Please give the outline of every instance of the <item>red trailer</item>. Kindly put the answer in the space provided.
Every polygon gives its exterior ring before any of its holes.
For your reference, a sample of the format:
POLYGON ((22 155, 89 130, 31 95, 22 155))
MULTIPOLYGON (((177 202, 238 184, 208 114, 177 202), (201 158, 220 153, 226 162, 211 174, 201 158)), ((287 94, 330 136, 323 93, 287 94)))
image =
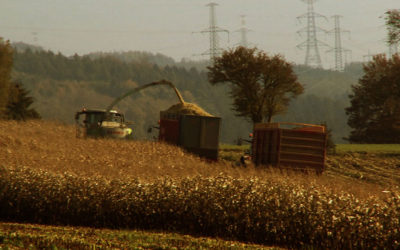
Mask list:
POLYGON ((325 126, 299 123, 280 123, 261 123, 254 126, 252 149, 252 160, 257 165, 265 165, 276 166, 280 168, 299 169, 310 169, 314 170, 318 173, 323 173, 326 154, 326 149, 327 135, 325 126))
POLYGON ((211 160, 218 160, 219 140, 220 126, 221 118, 217 117, 193 115, 179 114, 162 111, 160 114, 160 125, 159 140, 163 141, 183 147, 187 151, 211 160))

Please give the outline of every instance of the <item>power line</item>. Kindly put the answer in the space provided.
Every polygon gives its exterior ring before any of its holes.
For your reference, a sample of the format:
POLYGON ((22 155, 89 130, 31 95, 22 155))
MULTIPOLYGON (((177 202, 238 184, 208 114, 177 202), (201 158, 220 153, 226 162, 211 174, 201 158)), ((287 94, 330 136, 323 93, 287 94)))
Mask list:
POLYGON ((345 49, 342 46, 341 34, 346 33, 350 34, 350 32, 346 30, 342 30, 340 26, 340 18, 343 16, 337 15, 331 16, 334 20, 335 25, 334 29, 327 33, 334 34, 335 40, 335 44, 334 48, 331 49, 326 52, 333 52, 335 56, 335 71, 340 71, 341 73, 344 69, 344 58, 342 57, 346 55, 346 53, 351 53, 351 50, 345 49))
POLYGON ((208 33, 210 34, 209 41, 209 46, 210 46, 209 50, 201 54, 202 55, 210 55, 210 60, 213 64, 214 62, 216 57, 222 54, 223 49, 219 47, 219 38, 218 33, 223 32, 228 34, 228 40, 229 38, 229 31, 224 29, 219 28, 217 25, 215 7, 219 5, 217 4, 212 2, 208 4, 205 6, 209 7, 209 28, 200 32, 201 33, 208 33))
POLYGON ((320 68, 322 67, 322 64, 318 46, 320 45, 329 47, 328 45, 322 42, 317 39, 317 32, 326 32, 326 31, 316 26, 316 18, 322 18, 326 19, 326 17, 315 12, 314 11, 313 3, 317 0, 301 0, 308 5, 308 12, 298 17, 299 20, 303 19, 307 19, 307 27, 297 32, 300 34, 307 33, 307 40, 300 44, 296 46, 301 49, 306 48, 305 65, 308 66, 320 68))

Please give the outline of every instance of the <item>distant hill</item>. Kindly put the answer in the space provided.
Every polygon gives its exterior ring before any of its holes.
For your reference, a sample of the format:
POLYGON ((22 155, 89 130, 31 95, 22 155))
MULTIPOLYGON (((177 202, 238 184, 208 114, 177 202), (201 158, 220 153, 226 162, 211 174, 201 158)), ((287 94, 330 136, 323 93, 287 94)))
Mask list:
POLYGON ((23 52, 28 49, 32 51, 44 51, 44 50, 41 46, 33 45, 21 42, 14 42, 10 45, 14 48, 13 49, 19 52, 23 52))
POLYGON ((305 94, 311 94, 316 95, 322 97, 327 97, 335 99, 338 97, 340 98, 343 94, 348 94, 351 89, 351 85, 357 84, 358 79, 363 75, 362 68, 362 63, 355 63, 346 68, 344 72, 338 72, 330 70, 315 69, 300 65, 296 65, 294 68, 300 82, 305 85, 305 94))
POLYGON ((96 52, 88 54, 87 56, 92 59, 95 59, 107 57, 114 57, 124 62, 129 63, 144 63, 152 65, 155 64, 162 67, 175 65, 176 63, 173 58, 164 55, 159 53, 155 54, 149 52, 137 51, 130 51, 126 52, 96 52))
MULTIPOLYGON (((44 118, 61 120, 68 123, 73 121, 73 113, 82 106, 103 108, 115 98, 136 86, 158 80, 165 79, 174 83, 181 91, 187 101, 197 103, 207 111, 222 118, 222 142, 233 143, 238 137, 247 137, 251 129, 251 124, 242 118, 236 117, 231 108, 232 101, 228 95, 229 91, 228 86, 213 86, 208 83, 206 69, 207 61, 195 62, 186 59, 176 63, 172 58, 163 55, 144 52, 93 53, 88 55, 67 57, 59 53, 41 50, 25 50, 17 49, 14 58, 14 72, 13 77, 20 80, 29 89, 36 100, 36 108, 44 118)), ((275 121, 282 121, 312 123, 321 123, 326 122, 333 131, 333 137, 336 142, 343 142, 342 138, 348 135, 349 129, 346 123, 347 118, 343 109, 349 105, 348 95, 351 85, 355 85, 362 73, 361 64, 355 64, 347 68, 345 72, 337 72, 319 69, 314 69, 299 65, 294 66, 300 82, 305 85, 305 93, 292 102, 286 114, 276 117, 275 121)), ((177 101, 170 90, 163 88, 155 88, 124 100, 117 108, 126 113, 128 119, 133 120, 136 124, 136 134, 138 138, 149 138, 146 132, 148 126, 155 123, 158 119, 160 109, 164 110, 177 101)))
POLYGON ((207 66, 209 65, 209 61, 207 60, 194 61, 187 58, 182 58, 180 62, 176 61, 172 58, 159 53, 155 54, 150 52, 136 51, 128 51, 126 52, 98 52, 90 53, 86 55, 93 59, 96 59, 104 57, 113 57, 118 59, 124 62, 131 63, 142 63, 151 65, 155 64, 161 67, 169 66, 173 66, 180 67, 190 70, 191 68, 195 68, 199 71, 205 71, 207 66))

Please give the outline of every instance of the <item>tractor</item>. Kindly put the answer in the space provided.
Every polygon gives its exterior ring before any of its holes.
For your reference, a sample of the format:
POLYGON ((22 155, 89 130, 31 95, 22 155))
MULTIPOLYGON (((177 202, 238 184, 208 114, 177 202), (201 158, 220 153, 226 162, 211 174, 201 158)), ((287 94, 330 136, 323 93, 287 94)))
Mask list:
POLYGON ((127 126, 131 124, 126 122, 125 123, 124 115, 120 113, 115 110, 109 110, 109 111, 102 109, 88 109, 84 108, 75 114, 76 130, 76 136, 79 138, 84 138, 88 137, 95 138, 106 138, 125 139, 129 138, 132 134, 132 129, 127 126))

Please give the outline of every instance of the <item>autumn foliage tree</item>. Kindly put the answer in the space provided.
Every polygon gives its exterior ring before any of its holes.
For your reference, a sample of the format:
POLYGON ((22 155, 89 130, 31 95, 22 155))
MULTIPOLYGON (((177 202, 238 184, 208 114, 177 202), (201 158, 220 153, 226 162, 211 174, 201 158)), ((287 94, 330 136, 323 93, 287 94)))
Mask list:
POLYGON ((0 119, 7 119, 22 120, 40 118, 40 116, 37 111, 30 107, 33 102, 33 98, 28 96, 29 92, 22 87, 21 83, 16 83, 11 80, 11 75, 13 63, 13 51, 9 42, 8 41, 4 41, 0 37, 0 119))
POLYGON ((9 95, 9 90, 11 83, 11 79, 12 61, 13 55, 11 46, 9 42, 3 40, 0 36, 0 118, 4 118, 5 117, 6 109, 8 103, 9 95))
POLYGON ((41 118, 39 114, 35 109, 30 107, 34 101, 32 97, 27 95, 30 93, 22 87, 20 82, 13 82, 9 89, 9 98, 8 103, 6 109, 6 118, 13 120, 20 120, 24 121, 28 119, 36 119, 41 118))
POLYGON ((346 113, 349 116, 348 121, 349 126, 353 129, 348 139, 350 142, 359 143, 400 143, 400 56, 397 54, 391 58, 387 58, 383 55, 374 56, 374 60, 364 65, 364 76, 360 79, 358 84, 352 87, 352 93, 350 96, 351 106, 346 109, 346 113))
POLYGON ((237 114, 250 120, 254 123, 265 122, 263 121, 271 122, 273 116, 283 113, 286 111, 291 99, 296 97, 303 92, 303 87, 298 81, 291 64, 285 61, 280 55, 270 56, 256 48, 239 47, 224 52, 221 57, 217 57, 213 65, 209 67, 208 77, 211 84, 230 83, 230 95, 233 99, 233 109, 237 114))
POLYGON ((386 12, 385 21, 386 19, 386 25, 388 29, 388 40, 389 44, 395 44, 399 42, 400 40, 400 10, 399 10, 393 9, 395 10, 390 10, 386 12))

